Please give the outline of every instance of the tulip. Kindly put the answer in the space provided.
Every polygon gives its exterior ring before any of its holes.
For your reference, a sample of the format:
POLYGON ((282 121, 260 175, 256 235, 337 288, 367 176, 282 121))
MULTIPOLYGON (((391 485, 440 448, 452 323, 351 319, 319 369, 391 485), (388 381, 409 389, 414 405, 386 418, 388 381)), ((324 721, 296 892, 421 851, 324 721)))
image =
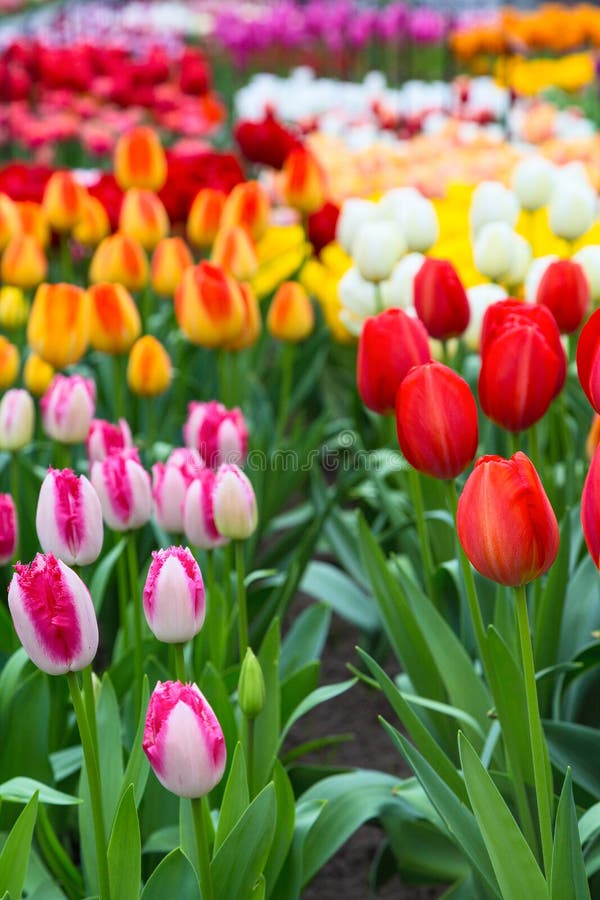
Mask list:
POLYGON ((600 453, 596 447, 592 457, 589 470, 583 488, 580 514, 584 537, 590 554, 596 566, 600 568, 600 453))
POLYGON ((408 461, 418 471, 436 478, 449 480, 457 477, 472 461, 476 453, 478 440, 478 423, 476 403, 468 384, 453 370, 437 362, 431 362, 413 368, 400 384, 397 392, 395 409, 398 438, 401 450, 408 461))
POLYGON ((198 247, 206 248, 212 245, 220 226, 221 218, 227 195, 221 191, 210 188, 203 188, 196 194, 189 213, 187 223, 187 235, 192 244, 198 247))
POLYGON ((355 263, 362 277, 373 282, 378 282, 389 277, 397 261, 406 251, 406 246, 398 225, 391 221, 382 221, 378 222, 369 222, 361 226, 355 237, 353 245, 353 255, 355 263))
POLYGON ((213 511, 215 525, 219 533, 225 537, 236 540, 243 540, 251 536, 257 527, 258 517, 255 493, 250 481, 237 465, 231 464, 222 464, 217 471, 213 492, 213 511))
POLYGON ((136 240, 146 250, 153 250, 161 240, 168 236, 170 224, 167 213, 159 197, 151 191, 137 188, 131 188, 124 195, 119 218, 119 231, 123 234, 136 240))
POLYGON ((158 243, 154 251, 151 264, 151 284, 153 289, 157 294, 168 297, 173 297, 186 269, 194 264, 192 255, 185 241, 179 237, 165 238, 158 243))
POLYGON ((147 127, 139 126, 128 131, 119 138, 115 147, 114 166, 116 180, 122 189, 139 188, 155 191, 162 189, 167 177, 167 163, 164 151, 157 135, 153 130, 147 127))
POLYGON ((536 294, 536 302, 550 310, 554 317, 561 333, 571 334, 578 329, 586 314, 590 303, 590 294, 588 282, 581 266, 576 262, 567 259, 554 261, 546 268, 541 278, 536 294))
POLYGON ((352 254, 353 243, 357 233, 363 225, 376 220, 379 212, 377 204, 361 198, 350 198, 345 200, 342 206, 336 229, 336 239, 348 255, 352 254))
POLYGON ((71 284, 45 284, 39 286, 32 305, 27 328, 27 338, 32 349, 47 362, 56 368, 62 368, 79 361, 86 351, 90 337, 90 298, 84 290, 71 284))
POLYGON ((18 544, 18 524, 17 513, 14 501, 10 494, 4 494, 0 493, 0 566, 10 562, 15 554, 18 544))
POLYGON ((403 188, 390 191, 381 200, 379 206, 386 218, 390 218, 397 223, 403 236, 408 250, 424 253, 437 241, 439 235, 439 225, 435 209, 431 201, 424 197, 416 190, 409 188, 403 188))
POLYGON ((51 553, 68 565, 87 565, 93 563, 98 557, 102 549, 103 539, 102 511, 98 495, 87 478, 83 475, 77 477, 71 469, 57 470, 50 468, 42 484, 38 498, 36 517, 36 528, 41 547, 44 553, 51 553))
POLYGON ((182 684, 178 682, 158 682, 151 696, 147 714, 143 742, 143 749, 160 783, 168 790, 180 797, 197 798, 209 793, 221 779, 225 770, 226 748, 222 730, 211 706, 195 684, 182 684))
POLYGON ((48 244, 50 240, 50 228, 45 214, 41 204, 31 201, 20 201, 16 203, 20 219, 22 232, 35 238, 40 247, 45 248, 48 244))
POLYGON ((4 390, 12 385, 15 381, 19 372, 20 364, 20 355, 17 346, 9 341, 4 335, 0 335, 0 390, 4 390))
POLYGON ((559 534, 557 520, 534 466, 525 454, 518 452, 509 460, 496 456, 484 456, 479 459, 466 482, 458 503, 457 520, 458 535, 463 548, 472 565, 484 576, 502 585, 515 587, 526 584, 545 573, 553 563, 558 552, 559 534))
POLYGON ((346 271, 338 282, 338 295, 344 311, 356 317, 361 323, 364 318, 377 312, 378 299, 376 286, 371 282, 364 279, 357 268, 353 266, 346 271))
POLYGON ((519 211, 518 199, 514 193, 499 182, 485 181, 479 184, 473 193, 469 213, 470 224, 473 233, 477 234, 481 228, 489 223, 505 223, 512 229, 516 222, 519 211))
POLYGON ((515 233, 513 239, 512 258, 510 266, 503 276, 503 281, 512 288, 522 284, 526 278, 531 261, 532 255, 531 245, 519 234, 515 233))
POLYGON ((284 282, 279 286, 271 303, 267 319, 267 327, 271 335, 276 339, 293 343, 305 340, 312 332, 314 328, 314 311, 310 300, 304 288, 298 282, 284 282))
POLYGON ((551 263, 559 260, 558 256, 554 254, 549 254, 544 256, 535 258, 531 263, 525 280, 524 291, 526 301, 530 303, 536 303, 539 285, 545 272, 551 263))
POLYGON ((71 172, 67 171, 57 171, 52 174, 46 184, 43 195, 42 206, 47 221, 54 230, 63 233, 71 232, 82 216, 84 203, 85 189, 76 182, 71 172))
POLYGON ((38 553, 30 565, 17 564, 8 590, 8 603, 16 632, 28 656, 39 669, 51 675, 65 674, 70 671, 80 671, 91 663, 96 654, 99 638, 97 621, 91 597, 87 587, 75 572, 51 554, 43 555, 38 553))
POLYGON ((91 286, 88 290, 91 311, 90 324, 90 343, 94 349, 111 354, 118 354, 128 352, 141 333, 141 320, 137 305, 128 290, 119 283, 101 282, 91 286))
POLYGON ((12 238, 21 232, 22 226, 18 208, 12 199, 6 194, 0 192, 0 252, 3 251, 12 238))
POLYGON ((334 243, 335 237, 336 229, 340 211, 339 207, 335 203, 328 201, 318 210, 310 215, 307 220, 307 237, 315 253, 320 256, 322 250, 330 244, 334 243))
POLYGON ((554 317, 543 307, 507 300, 493 304, 486 313, 482 327, 481 350, 482 361, 478 387, 482 410, 491 419, 509 431, 516 432, 526 429, 542 418, 552 401, 562 389, 566 374, 566 358, 554 317))
POLYGON ((91 469, 91 481, 100 499, 104 521, 113 530, 121 532, 141 527, 147 523, 151 515, 152 497, 150 477, 141 465, 136 449, 130 449, 111 454, 101 461, 94 462, 91 469))
POLYGON ((241 331, 235 339, 226 343, 223 349, 238 351, 245 349, 255 344, 262 331, 262 320, 259 305, 252 287, 247 283, 240 283, 239 287, 242 299, 244 311, 244 323, 241 331))
POLYGON ((531 212, 538 210, 548 204, 555 182, 555 167, 549 160, 539 156, 533 156, 522 160, 516 165, 513 171, 513 189, 522 208, 531 212))
POLYGON ((67 444, 73 444, 85 441, 94 415, 96 390, 93 380, 77 375, 67 376, 58 374, 54 377, 48 389, 41 399, 40 404, 44 431, 54 440, 67 444))
POLYGON ((110 232, 110 222, 105 208, 99 199, 86 193, 83 200, 81 215, 73 229, 73 238, 85 247, 96 247, 110 232))
POLYGON ((473 286, 467 290, 467 297, 469 302, 470 312, 469 324, 463 335, 463 339, 468 348, 474 351, 478 351, 480 346, 480 340, 484 316, 490 306, 499 301, 507 298, 507 292, 502 286, 490 283, 473 286))
POLYGON ((165 463, 158 462, 152 466, 152 489, 154 505, 154 516, 159 527, 168 532, 175 533, 180 533, 184 530, 183 517, 183 506, 188 487, 204 468, 205 464, 198 451, 193 448, 175 448, 165 463))
POLYGON ((0 289, 0 327, 9 330, 16 330, 22 327, 27 320, 29 309, 29 305, 25 297, 23 290, 17 287, 5 286, 0 289))
POLYGON ((462 334, 468 325, 470 314, 469 304, 465 290, 452 264, 446 260, 427 258, 420 267, 414 279, 414 296, 415 308, 419 317, 432 337, 442 341, 462 334))
POLYGON ((592 459, 598 446, 600 445, 600 415, 595 412, 593 419, 586 441, 586 455, 589 461, 592 459))
POLYGON ((89 278, 92 283, 109 282, 122 284, 127 290, 136 291, 144 287, 148 281, 148 261, 143 248, 137 240, 118 232, 105 238, 98 246, 90 263, 89 278))
POLYGON ((238 701, 240 709, 246 718, 253 719, 257 717, 264 707, 265 699, 265 688, 264 677, 260 663, 251 648, 247 648, 241 667, 238 688, 238 701))
POLYGON ((586 245, 573 255, 572 260, 581 266, 587 279, 592 303, 597 304, 600 299, 600 245, 586 245))
POLYGON ((243 330, 245 317, 244 304, 239 287, 234 280, 218 267, 208 262, 202 262, 198 265, 186 270, 175 295, 175 313, 179 326, 193 344, 211 348, 223 346, 237 338, 243 330))
POLYGON ((199 566, 188 548, 173 547, 152 552, 152 559, 143 591, 143 606, 148 626, 158 640, 168 643, 182 643, 192 639, 201 629, 205 618, 206 608, 204 584, 199 566))
POLYGON ((581 332, 577 347, 576 358, 578 375, 583 390, 595 411, 600 414, 600 310, 596 310, 590 317, 581 332))
POLYGON ((188 404, 188 415, 183 428, 183 438, 187 447, 195 448, 208 467, 215 469, 225 463, 234 463, 241 466, 246 458, 249 437, 247 425, 242 412, 238 407, 230 410, 216 400, 209 402, 192 402, 188 404))
POLYGON ((596 195, 590 187, 577 181, 567 182, 563 180, 553 193, 548 210, 550 229, 555 235, 568 241, 572 241, 578 238, 590 229, 595 219, 596 207, 596 195))
POLYGON ((45 279, 47 272, 48 264, 43 250, 36 238, 25 233, 20 233, 11 239, 6 247, 2 256, 0 271, 2 279, 5 283, 27 289, 35 287, 45 279))
POLYGON ((405 312, 399 309, 390 309, 366 320, 359 342, 357 362, 357 381, 359 393, 364 404, 370 409, 381 414, 385 414, 394 411, 397 390, 404 377, 413 366, 429 362, 431 358, 427 333, 421 322, 408 316, 405 312))
POLYGON ((484 225, 477 233, 473 249, 475 265, 479 272, 493 281, 503 281, 510 272, 512 267, 514 254, 516 250, 516 234, 506 222, 498 221, 484 225))
POLYGON ((155 397, 165 392, 170 386, 173 375, 171 360, 164 346, 153 335, 144 335, 137 340, 132 347, 130 352, 127 370, 127 382, 132 392, 140 396, 149 397, 155 397))
POLYGON ((222 211, 219 227, 227 227, 236 225, 244 227, 255 241, 259 240, 267 229, 269 223, 270 209, 269 200, 265 190, 257 181, 249 181, 236 185, 226 199, 222 211))
POLYGON ((192 545, 205 550, 210 550, 228 543, 228 539, 220 534, 215 525, 213 504, 216 475, 211 469, 207 468, 202 470, 190 484, 186 491, 183 508, 183 528, 186 538, 192 545))
POLYGON ((408 253, 394 267, 388 279, 380 282, 379 286, 381 298, 385 308, 398 307, 408 309, 414 306, 414 285, 416 276, 425 261, 425 257, 420 253, 408 253))
POLYGON ((286 159, 283 168, 283 194, 288 205, 298 210, 305 215, 311 214, 322 207, 326 199, 326 182, 324 173, 316 159, 306 148, 300 146, 291 150, 286 159))
POLYGON ((6 392, 0 401, 0 450, 15 451, 27 446, 33 439, 35 420, 35 408, 32 396, 24 389, 13 389, 6 392))
POLYGON ((251 238, 243 226, 230 226, 220 228, 216 236, 211 256, 211 262, 220 267, 238 281, 248 281, 258 272, 259 264, 256 248, 251 238))
POLYGON ((121 417, 117 425, 101 419, 92 419, 86 440, 86 448, 90 469, 95 461, 101 461, 113 453, 134 447, 130 428, 126 420, 121 417))
POLYGON ((37 354, 31 353, 28 357, 25 364, 23 372, 23 382, 28 391, 35 396, 41 396, 45 393, 53 379, 55 372, 54 368, 37 354))

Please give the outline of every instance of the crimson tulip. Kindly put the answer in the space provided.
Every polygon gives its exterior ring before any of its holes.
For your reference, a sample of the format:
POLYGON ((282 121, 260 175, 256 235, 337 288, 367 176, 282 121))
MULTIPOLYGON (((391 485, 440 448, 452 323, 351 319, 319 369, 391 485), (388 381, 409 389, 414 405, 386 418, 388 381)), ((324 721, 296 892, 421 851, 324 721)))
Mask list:
POLYGON ((470 318, 470 309, 468 299, 464 288, 453 265, 448 260, 429 258, 425 260, 414 278, 414 302, 417 313, 430 335, 439 340, 445 340, 462 334, 467 328, 470 318))
POLYGON ((581 519, 584 537, 589 551, 596 566, 600 568, 600 452, 598 447, 594 453, 584 485, 582 494, 581 511, 581 519))
POLYGON ((577 346, 576 359, 579 379, 584 392, 595 411, 600 414, 600 310, 596 310, 591 316, 581 332, 577 346))
POLYGON ((537 303, 548 308, 553 315, 561 333, 569 334, 575 332, 579 327, 585 316, 590 304, 590 288, 582 266, 571 260, 565 259, 551 262, 544 272, 537 289, 536 296, 537 303))

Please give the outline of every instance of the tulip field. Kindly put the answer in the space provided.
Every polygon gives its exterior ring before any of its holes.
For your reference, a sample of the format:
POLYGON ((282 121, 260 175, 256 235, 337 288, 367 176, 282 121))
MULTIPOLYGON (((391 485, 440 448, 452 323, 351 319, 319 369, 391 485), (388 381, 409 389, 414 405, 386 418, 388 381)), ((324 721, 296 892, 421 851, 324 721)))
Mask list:
POLYGON ((600 551, 600 6, 547 4, 529 10, 361 0, 138 0, 121 3, 0 1, 0 900, 386 900, 593 900, 600 897, 600 551))

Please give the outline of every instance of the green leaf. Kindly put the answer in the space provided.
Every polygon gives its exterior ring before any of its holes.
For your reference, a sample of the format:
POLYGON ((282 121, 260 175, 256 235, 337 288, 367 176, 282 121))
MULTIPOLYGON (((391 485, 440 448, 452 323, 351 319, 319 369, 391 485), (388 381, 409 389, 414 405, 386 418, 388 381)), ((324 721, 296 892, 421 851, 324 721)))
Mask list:
POLYGON ((570 771, 568 768, 557 809, 551 872, 551 900, 590 900, 590 895, 582 852, 572 788, 570 771))
POLYGON ((55 782, 60 782, 80 770, 82 763, 82 746, 78 744, 55 752, 49 755, 55 782))
POLYGON ((215 839, 214 852, 215 854, 226 838, 235 826, 249 805, 249 794, 245 758, 241 744, 238 742, 235 748, 234 754, 221 805, 215 839))
POLYGON ((180 900, 201 900, 201 896, 197 878, 194 868, 183 852, 178 848, 167 855, 156 868, 147 882, 141 895, 141 900, 165 900, 176 897, 180 900))
POLYGON ((121 787, 123 779, 123 763, 121 737, 121 725, 118 702, 109 675, 104 674, 102 681, 96 708, 100 770, 105 821, 108 827, 112 821, 121 795, 121 787))
POLYGON ((291 846, 278 879, 275 885, 268 884, 268 896, 274 900, 299 900, 302 887, 303 861, 304 843, 309 832, 325 805, 325 801, 315 800, 304 801, 300 799, 297 804, 294 831, 291 846))
POLYGON ((263 871, 274 835, 276 820, 276 797, 273 783, 269 783, 258 795, 229 834, 213 858, 211 866, 215 900, 244 900, 251 897, 254 884, 263 871))
POLYGON ((179 846, 179 825, 173 825, 171 826, 166 826, 152 833, 144 845, 142 850, 143 854, 150 853, 164 854, 170 852, 179 846))
POLYGON ((38 796, 36 792, 29 801, 17 819, 8 836, 0 854, 0 890, 7 891, 10 896, 16 900, 21 897, 28 867, 33 833, 37 816, 38 796))
POLYGON ((0 800, 7 802, 27 803, 36 792, 40 802, 51 805, 67 806, 82 803, 79 798, 56 790, 36 780, 25 777, 16 777, 0 785, 0 800))
MULTIPOLYGON (((571 529, 570 515, 567 511, 561 526, 559 550, 556 560, 551 569, 539 603, 536 608, 533 632, 534 654, 538 669, 548 668, 556 663, 564 607, 569 576, 569 564, 571 529)), ((548 704, 551 694, 551 685, 546 685, 540 688, 540 701, 543 708, 548 704)))
POLYGON ((347 575, 340 569, 328 563, 317 561, 313 561, 308 565, 300 585, 300 590, 306 593, 329 606, 344 619, 363 631, 372 632, 377 630, 379 626, 379 618, 371 595, 366 593, 347 575))
POLYGON ((287 720, 303 700, 313 691, 317 688, 320 674, 320 661, 313 660, 300 669, 298 669, 281 682, 281 716, 283 721, 287 720))
POLYGON ((123 777, 120 795, 122 799, 130 784, 134 786, 135 805, 138 807, 142 799, 150 770, 149 762, 143 750, 143 738, 149 695, 149 688, 148 677, 144 675, 142 687, 142 696, 139 720, 130 755, 123 777))
POLYGON ((296 708, 283 727, 279 741, 278 747, 280 749, 289 731, 295 722, 311 710, 322 703, 326 702, 339 696, 347 691, 355 684, 357 679, 353 678, 346 681, 335 684, 322 686, 311 692, 296 708))
POLYGON ((531 850, 505 802, 473 748, 465 737, 459 732, 459 751, 468 793, 475 816, 480 828, 504 900, 547 900, 548 894, 546 882, 531 850))
POLYGON ((484 739, 484 734, 478 722, 470 715, 464 711, 448 704, 435 701, 415 695, 404 692, 402 692, 402 696, 408 703, 437 712, 455 719, 464 724, 477 733, 480 738, 484 739))
POLYGON ((97 615, 99 613, 103 604, 107 589, 113 570, 127 543, 127 539, 123 538, 105 555, 97 566, 92 577, 89 585, 89 589, 97 615))
POLYGON ((600 803, 596 803, 585 812, 581 817, 578 825, 580 837, 580 841, 583 846, 590 838, 600 830, 600 803))
POLYGON ((293 622, 282 643, 280 661, 280 677, 283 679, 312 661, 320 658, 327 636, 331 619, 331 609, 323 604, 314 604, 300 614, 293 622))
POLYGON ((137 900, 140 891, 141 869, 141 846, 140 831, 136 805, 134 785, 132 783, 123 796, 117 810, 107 851, 111 895, 120 900, 137 900))
POLYGON ((595 798, 600 797, 600 771, 598 767, 598 760, 600 756, 600 730, 572 723, 543 720, 542 722, 551 758, 558 769, 564 771, 567 767, 571 767, 573 781, 585 789, 595 798))
POLYGON ((273 782, 275 789, 277 812, 276 826, 273 841, 264 871, 267 887, 272 888, 276 882, 289 850, 294 835, 295 813, 295 796, 288 776, 280 761, 276 760, 273 771, 273 782))
POLYGON ((261 788, 269 780, 275 758, 277 754, 280 728, 280 697, 279 674, 280 634, 278 620, 274 618, 262 643, 258 657, 263 673, 265 684, 265 704, 262 711, 255 720, 254 735, 255 758, 254 763, 254 784, 256 789, 261 788))

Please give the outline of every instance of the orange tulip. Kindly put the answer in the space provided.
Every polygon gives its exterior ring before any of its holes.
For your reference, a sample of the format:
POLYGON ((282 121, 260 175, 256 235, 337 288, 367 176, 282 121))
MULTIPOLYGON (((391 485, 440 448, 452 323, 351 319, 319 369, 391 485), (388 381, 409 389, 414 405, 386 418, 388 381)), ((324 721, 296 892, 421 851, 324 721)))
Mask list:
POLYGON ((75 226, 73 232, 73 237, 84 246, 95 247, 110 233, 110 223, 106 210, 99 199, 86 193, 83 204, 81 217, 75 226))
POLYGON ((152 250, 169 232, 170 225, 166 209, 157 195, 153 191, 136 188, 131 188, 126 193, 123 199, 119 220, 119 230, 124 234, 137 240, 147 250, 152 250))
POLYGON ((591 460, 597 448, 600 444, 600 416, 596 413, 593 418, 592 424, 589 431, 586 441, 586 455, 589 461, 591 460))
POLYGON ((241 283, 239 286, 241 292, 244 308, 244 324, 240 333, 236 338, 225 346, 225 349, 239 351, 247 348, 255 344, 262 330, 262 320, 259 305, 251 286, 247 283, 241 283))
POLYGON ((25 364, 23 372, 23 382, 28 391, 35 396, 40 397, 45 393, 51 382, 55 373, 53 366, 48 363, 35 353, 31 353, 28 357, 25 364))
POLYGON ((267 318, 267 326, 270 334, 277 339, 289 342, 300 342, 310 335, 314 327, 314 310, 310 300, 304 288, 298 282, 284 282, 278 289, 272 301, 267 318))
POLYGON ((175 295, 175 311, 177 320, 181 329, 192 342, 198 345, 213 348, 225 346, 239 336, 244 326, 245 317, 243 300, 239 285, 220 268, 207 262, 203 262, 198 265, 187 269, 175 295))
POLYGON ((141 333, 141 321, 137 306, 130 293, 121 284, 107 283, 97 283, 88 289, 91 310, 90 327, 90 343, 93 348, 106 353, 115 354, 127 352, 141 333))
POLYGON ((326 199, 326 189, 325 176, 315 157, 303 147, 297 147, 288 154, 283 167, 283 191, 287 203, 305 215, 311 214, 322 207, 326 199))
POLYGON ((90 300, 88 294, 82 288, 66 283, 50 284, 44 283, 39 286, 34 298, 29 317, 27 328, 27 339, 32 349, 47 362, 59 369, 63 368, 80 360, 88 347, 90 335, 90 300))
POLYGON ((211 262, 219 266, 239 281, 246 281, 252 278, 258 270, 259 264, 256 248, 250 236, 243 226, 223 226, 216 235, 211 257, 211 262))
POLYGON ((119 232, 104 238, 98 246, 90 263, 89 278, 92 283, 109 282, 121 284, 129 290, 136 291, 145 286, 148 280, 148 261, 144 250, 137 240, 119 232))
POLYGON ((6 194, 0 192, 0 251, 2 251, 13 237, 22 231, 21 221, 17 207, 14 201, 6 194))
POLYGON ((17 206, 23 232, 35 237, 41 247, 46 247, 50 239, 50 230, 47 219, 41 204, 31 201, 18 201, 17 206))
POLYGON ((1 263, 1 273, 2 279, 5 283, 27 289, 35 287, 43 281, 46 276, 48 266, 46 257, 42 248, 34 237, 23 232, 11 239, 4 251, 1 263))
POLYGON ((43 196, 42 205, 47 220, 51 227, 57 231, 65 233, 70 232, 81 218, 86 191, 81 185, 77 183, 70 171, 59 171, 52 174, 46 184, 43 196))
POLYGON ((19 372, 20 362, 19 349, 4 336, 0 334, 0 390, 3 390, 11 386, 15 381, 19 372))
POLYGON ((187 235, 192 244, 196 246, 206 248, 211 246, 218 231, 225 202, 227 196, 221 191, 209 188, 204 188, 197 193, 190 209, 187 222, 187 235))
POLYGON ((221 220, 221 227, 239 225, 245 227, 254 240, 258 240, 265 232, 269 224, 270 206, 268 197, 262 186, 257 181, 248 181, 235 186, 226 200, 221 220))
POLYGON ((133 187, 156 191, 160 190, 167 178, 167 163, 164 151, 157 135, 151 128, 141 126, 134 128, 120 137, 115 148, 114 166, 115 176, 120 187, 126 190, 133 187))
POLYGON ((194 265, 193 257, 187 245, 181 237, 173 237, 165 238, 157 245, 152 258, 151 269, 151 282, 153 290, 160 295, 169 297, 173 296, 182 279, 185 269, 194 265))
POLYGON ((150 335, 144 335, 137 340, 131 349, 127 371, 127 379, 130 389, 137 395, 151 397, 164 393, 170 385, 172 378, 172 369, 170 357, 162 344, 154 337, 150 335))

